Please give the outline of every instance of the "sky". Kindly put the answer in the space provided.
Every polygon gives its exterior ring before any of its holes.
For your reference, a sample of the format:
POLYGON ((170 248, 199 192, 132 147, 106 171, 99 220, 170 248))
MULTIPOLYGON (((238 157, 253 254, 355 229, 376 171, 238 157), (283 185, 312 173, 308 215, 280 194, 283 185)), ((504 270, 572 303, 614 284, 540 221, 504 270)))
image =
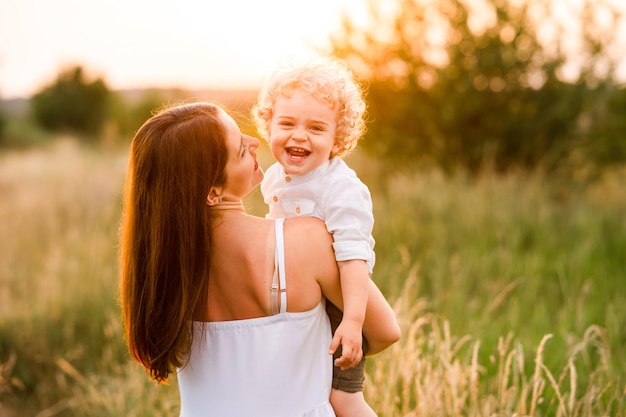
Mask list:
POLYGON ((282 64, 306 59, 315 49, 328 47, 328 34, 339 27, 342 13, 347 10, 357 18, 364 9, 364 0, 90 0, 0 0, 0 95, 3 99, 28 97, 54 81, 62 69, 81 64, 89 75, 103 78, 111 89, 162 87, 236 89, 258 88, 273 70, 282 64))

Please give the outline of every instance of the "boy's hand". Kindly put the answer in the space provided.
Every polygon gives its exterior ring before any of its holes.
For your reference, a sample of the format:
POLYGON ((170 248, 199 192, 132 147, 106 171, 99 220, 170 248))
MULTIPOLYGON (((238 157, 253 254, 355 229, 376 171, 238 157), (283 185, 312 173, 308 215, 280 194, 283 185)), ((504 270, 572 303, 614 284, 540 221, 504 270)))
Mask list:
POLYGON ((330 346, 329 353, 333 355, 341 344, 341 357, 335 360, 335 365, 340 367, 343 370, 349 369, 355 366, 361 361, 363 356, 362 343, 363 339, 362 332, 362 328, 354 321, 348 320, 344 317, 336 330, 330 346))

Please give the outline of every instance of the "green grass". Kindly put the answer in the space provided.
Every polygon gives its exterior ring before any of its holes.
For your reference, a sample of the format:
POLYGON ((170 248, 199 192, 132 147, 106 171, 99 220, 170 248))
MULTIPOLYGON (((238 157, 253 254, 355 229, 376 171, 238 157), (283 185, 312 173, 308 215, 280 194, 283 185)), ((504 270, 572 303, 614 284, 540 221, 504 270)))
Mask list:
MULTIPOLYGON (((539 175, 487 176, 473 180, 462 177, 446 178, 431 172, 384 177, 378 164, 358 154, 349 160, 373 191, 376 221, 375 230, 377 260, 374 277, 393 304, 403 329, 403 340, 369 361, 365 395, 381 416, 617 416, 626 414, 626 291, 626 218, 626 172, 615 171, 598 183, 583 186, 573 180, 550 181, 539 175)), ((176 416, 178 401, 175 379, 167 386, 155 386, 141 368, 131 362, 124 343, 117 300, 117 245, 122 183, 126 165, 126 149, 80 147, 67 138, 46 149, 4 152, 0 159, 0 416, 176 416)), ((247 203, 250 211, 261 216, 266 212, 257 190, 247 203)), ((265 167, 271 160, 265 153, 260 160, 265 167)))

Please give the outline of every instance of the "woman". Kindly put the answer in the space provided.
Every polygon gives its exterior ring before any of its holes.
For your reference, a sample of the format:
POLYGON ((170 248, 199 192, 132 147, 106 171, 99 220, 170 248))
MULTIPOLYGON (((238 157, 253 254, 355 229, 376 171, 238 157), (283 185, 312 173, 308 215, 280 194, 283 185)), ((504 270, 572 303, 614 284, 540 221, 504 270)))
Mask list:
MULTIPOLYGON (((176 368, 181 398, 181 416, 335 416, 329 402, 332 367, 330 324, 323 308, 326 298, 342 308, 339 279, 330 236, 322 221, 310 217, 276 221, 246 215, 241 199, 260 183, 264 175, 256 160, 257 139, 242 134, 234 120, 219 107, 204 102, 172 107, 149 119, 137 132, 132 143, 124 197, 124 210, 121 233, 121 296, 127 341, 133 357, 147 369, 153 379, 163 383, 176 368)), ((369 354, 375 354, 399 339, 399 329, 392 310, 378 289, 371 282, 364 332, 369 342, 369 354)), ((361 358, 357 356, 339 358, 339 366, 354 366, 361 358)))

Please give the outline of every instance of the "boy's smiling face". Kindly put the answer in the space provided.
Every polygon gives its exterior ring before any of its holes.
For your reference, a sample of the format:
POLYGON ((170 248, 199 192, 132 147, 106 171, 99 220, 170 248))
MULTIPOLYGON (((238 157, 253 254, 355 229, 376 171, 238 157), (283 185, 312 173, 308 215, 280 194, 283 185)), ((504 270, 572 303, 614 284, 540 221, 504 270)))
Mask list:
POLYGON ((303 175, 316 169, 329 159, 338 149, 335 139, 338 115, 337 110, 329 104, 310 95, 306 95, 296 92, 289 96, 280 96, 275 99, 273 115, 269 127, 269 142, 271 150, 275 158, 282 166, 286 173, 293 175, 303 175))

